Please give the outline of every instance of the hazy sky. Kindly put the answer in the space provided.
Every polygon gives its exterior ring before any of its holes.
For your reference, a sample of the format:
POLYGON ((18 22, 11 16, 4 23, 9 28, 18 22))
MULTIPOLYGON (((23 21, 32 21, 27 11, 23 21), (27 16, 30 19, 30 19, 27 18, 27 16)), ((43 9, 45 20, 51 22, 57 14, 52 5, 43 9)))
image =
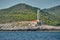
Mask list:
POLYGON ((60 5, 60 0, 0 0, 0 9, 2 9, 7 8, 20 3, 25 3, 32 6, 42 8, 40 9, 49 8, 55 6, 60 5))

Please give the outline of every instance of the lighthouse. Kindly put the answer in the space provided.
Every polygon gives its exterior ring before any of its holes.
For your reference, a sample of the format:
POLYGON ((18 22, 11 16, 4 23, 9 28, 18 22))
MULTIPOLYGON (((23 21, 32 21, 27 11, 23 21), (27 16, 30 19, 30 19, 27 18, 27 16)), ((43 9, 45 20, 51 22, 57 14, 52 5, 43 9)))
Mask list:
POLYGON ((31 25, 34 26, 40 27, 41 25, 41 18, 40 14, 41 16, 40 9, 37 9, 37 17, 36 15, 37 19, 36 20, 32 20, 31 25))
POLYGON ((41 14, 39 8, 37 11, 37 25, 40 26, 41 26, 41 15, 40 17, 41 14))
POLYGON ((40 17, 40 10, 38 8, 37 13, 37 20, 39 23, 40 17))

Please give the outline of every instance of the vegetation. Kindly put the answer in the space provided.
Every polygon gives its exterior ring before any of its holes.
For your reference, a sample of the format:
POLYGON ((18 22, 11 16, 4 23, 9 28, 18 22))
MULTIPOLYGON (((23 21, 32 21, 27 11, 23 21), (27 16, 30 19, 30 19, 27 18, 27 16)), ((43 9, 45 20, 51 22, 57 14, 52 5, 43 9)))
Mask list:
MULTIPOLYGON (((51 25, 57 25, 57 26, 60 26, 60 6, 55 6, 56 7, 48 8, 48 9, 43 9, 44 12, 48 12, 43 15, 46 15, 47 14, 46 18, 45 19, 47 18, 47 20, 46 21, 49 20, 47 23, 47 24, 51 24, 51 25)), ((45 23, 46 23, 46 22, 45 23)))
POLYGON ((52 25, 56 25, 57 26, 60 22, 60 21, 59 17, 57 17, 54 15, 48 13, 41 10, 41 20, 42 20, 44 24, 52 25))
POLYGON ((13 22, 22 21, 27 21, 36 20, 37 19, 36 15, 37 13, 36 12, 38 8, 34 7, 24 4, 19 4, 17 5, 16 5, 12 7, 5 9, 1 9, 0 12, 0 23, 2 23, 13 22))
MULTIPOLYGON (((0 23, 8 23, 8 22, 18 22, 18 21, 31 21, 31 20, 36 20, 37 19, 37 9, 40 9, 36 7, 33 7, 25 4, 26 4, 22 3, 21 4, 17 4, 18 5, 12 6, 13 7, 7 8, 7 9, 0 9, 0 23)), ((40 13, 41 13, 41 19, 44 24, 48 24, 48 25, 60 25, 60 15, 59 14, 60 13, 60 9, 58 7, 57 8, 55 7, 54 8, 50 8, 49 10, 47 9, 40 10, 40 13), (55 8, 55 10, 53 10, 55 8), (57 11, 57 10, 59 10, 57 11), (57 13, 58 12, 58 14, 57 13), (58 9, 57 8, 58 8, 58 9), (52 10, 52 11, 51 10, 52 10), (53 14, 54 13, 54 14, 53 14)))

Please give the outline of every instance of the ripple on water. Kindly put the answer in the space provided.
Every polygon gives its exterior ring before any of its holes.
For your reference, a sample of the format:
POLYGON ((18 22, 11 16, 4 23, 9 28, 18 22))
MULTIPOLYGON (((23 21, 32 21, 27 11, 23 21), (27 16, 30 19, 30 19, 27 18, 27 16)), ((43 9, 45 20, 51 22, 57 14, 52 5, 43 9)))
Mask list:
POLYGON ((26 32, 28 31, 23 31, 21 32, 0 32, 0 40, 60 40, 60 32, 43 32, 31 31, 26 32))

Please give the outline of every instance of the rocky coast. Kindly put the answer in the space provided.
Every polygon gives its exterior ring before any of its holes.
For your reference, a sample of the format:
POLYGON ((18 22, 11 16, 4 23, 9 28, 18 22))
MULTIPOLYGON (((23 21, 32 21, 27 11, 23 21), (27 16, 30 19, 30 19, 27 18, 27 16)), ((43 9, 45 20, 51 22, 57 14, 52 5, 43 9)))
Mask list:
POLYGON ((50 25, 41 25, 41 26, 34 26, 31 24, 32 23, 27 21, 27 22, 26 21, 25 22, 13 22, 13 23, 4 23, 4 24, 0 24, 0 31, 60 31, 60 26, 57 27, 57 26, 50 26, 50 25), (26 22, 26 23, 25 22, 26 22))

